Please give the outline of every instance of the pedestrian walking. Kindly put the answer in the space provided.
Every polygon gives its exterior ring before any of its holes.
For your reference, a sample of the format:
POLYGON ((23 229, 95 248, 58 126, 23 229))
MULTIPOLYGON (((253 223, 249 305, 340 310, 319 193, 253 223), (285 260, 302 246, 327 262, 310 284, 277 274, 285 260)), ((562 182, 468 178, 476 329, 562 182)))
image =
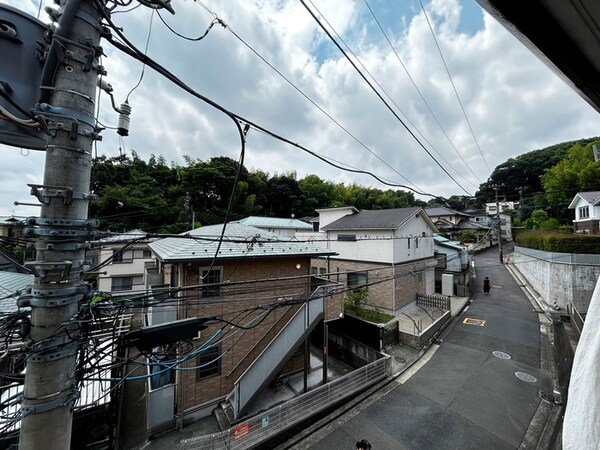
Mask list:
POLYGON ((371 445, 367 440, 363 439, 363 440, 357 442, 356 445, 356 449, 359 450, 371 450, 372 446, 371 445))
POLYGON ((483 284, 483 289, 485 295, 489 294, 490 290, 490 282, 489 277, 486 276, 484 279, 483 284))

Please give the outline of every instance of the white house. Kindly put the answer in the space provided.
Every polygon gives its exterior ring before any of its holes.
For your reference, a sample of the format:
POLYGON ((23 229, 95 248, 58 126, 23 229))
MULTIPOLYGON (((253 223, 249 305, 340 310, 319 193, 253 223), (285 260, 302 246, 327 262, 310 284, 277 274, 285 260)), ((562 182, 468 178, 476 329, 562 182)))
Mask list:
POLYGON ((486 203, 486 214, 494 215, 498 212, 502 213, 504 211, 508 209, 514 210, 519 207, 519 202, 509 201, 499 201, 497 208, 496 202, 492 202, 486 203))
POLYGON ((101 291, 118 293, 128 291, 143 290, 147 288, 146 277, 146 268, 148 264, 153 264, 154 258, 148 246, 152 239, 146 239, 147 233, 141 230, 132 230, 132 231, 108 237, 95 242, 94 246, 99 247, 98 254, 98 263, 103 265, 96 271, 100 272, 98 279, 98 289, 101 291))
POLYGON ((575 233, 596 234, 600 234, 600 191, 591 191, 587 192, 581 192, 577 193, 567 208, 575 210, 575 218, 573 221, 575 233))
POLYGON ((365 286, 368 292, 367 306, 375 307, 393 314, 414 301, 417 293, 432 294, 435 289, 434 280, 436 261, 434 257, 433 235, 438 231, 432 221, 421 207, 381 210, 365 210, 359 211, 352 207, 317 210, 322 218, 320 230, 326 234, 327 247, 338 255, 313 260, 313 273, 327 274, 330 280, 340 282, 350 287, 365 286))

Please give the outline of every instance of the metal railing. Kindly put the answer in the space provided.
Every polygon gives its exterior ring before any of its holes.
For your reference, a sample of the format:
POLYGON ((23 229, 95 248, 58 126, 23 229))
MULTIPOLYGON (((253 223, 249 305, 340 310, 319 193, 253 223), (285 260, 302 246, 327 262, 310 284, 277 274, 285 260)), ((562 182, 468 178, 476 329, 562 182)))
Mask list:
POLYGON ((576 307, 573 302, 570 301, 568 304, 568 312, 570 316, 572 322, 578 334, 581 335, 582 330, 585 322, 585 314, 581 314, 576 307))
POLYGON ((233 427, 218 433, 191 437, 180 441, 182 448, 200 450, 234 450, 251 448, 269 439, 342 400, 368 387, 385 378, 391 374, 391 361, 389 356, 384 357, 333 381, 292 399, 276 407, 250 418, 233 427))

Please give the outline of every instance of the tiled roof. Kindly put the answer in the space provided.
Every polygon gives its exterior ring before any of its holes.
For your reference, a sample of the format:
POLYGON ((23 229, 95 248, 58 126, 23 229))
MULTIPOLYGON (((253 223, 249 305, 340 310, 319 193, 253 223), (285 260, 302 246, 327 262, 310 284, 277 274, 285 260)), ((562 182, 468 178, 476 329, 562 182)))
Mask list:
POLYGON ((34 274, 26 274, 3 271, 0 271, 0 313, 8 313, 17 310, 16 299, 17 301, 17 296, 13 294, 23 290, 34 283, 34 274))
POLYGON ((381 229, 397 229, 410 218, 420 211, 424 211, 419 207, 379 210, 362 210, 357 213, 344 216, 322 228, 324 230, 381 229))
POLYGON ((431 217, 446 216, 453 216, 451 215, 459 216, 468 217, 468 214, 445 207, 432 207, 430 208, 425 208, 425 212, 431 217))
POLYGON ((259 217, 257 216, 250 216, 235 222, 242 224, 252 226, 259 228, 276 228, 295 229, 312 230, 312 225, 297 219, 287 218, 259 217))
MULTIPOLYGON (((313 244, 291 240, 281 240, 273 233, 243 224, 232 222, 227 225, 217 259, 263 258, 304 256, 332 255, 336 253, 313 244)), ((222 233, 223 224, 200 227, 187 233, 182 233, 182 238, 171 237, 153 242, 149 244, 150 249, 164 262, 184 262, 212 260, 218 247, 218 239, 222 233)))

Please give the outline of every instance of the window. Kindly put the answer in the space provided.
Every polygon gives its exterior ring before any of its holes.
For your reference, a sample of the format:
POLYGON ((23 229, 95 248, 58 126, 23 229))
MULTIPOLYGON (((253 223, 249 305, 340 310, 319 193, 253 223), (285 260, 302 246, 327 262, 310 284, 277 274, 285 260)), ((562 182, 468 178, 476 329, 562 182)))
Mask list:
POLYGON ((368 280, 368 272, 352 272, 347 274, 347 287, 362 287, 366 288, 368 280))
POLYGON ((218 346, 214 347, 211 347, 204 351, 196 357, 196 381, 215 376, 220 374, 221 365, 220 362, 220 350, 218 346))
POLYGON ((221 268, 211 269, 212 270, 204 269, 200 269, 201 282, 203 286, 201 288, 201 293, 203 298, 208 298, 219 297, 221 294, 221 268))
POLYGON ((115 250, 113 251, 113 255, 112 262, 115 263, 128 263, 132 262, 133 258, 133 252, 131 251, 123 251, 123 249, 118 249, 120 250, 115 250))
POLYGON ((356 235, 352 234, 340 234, 337 236, 337 240, 340 241, 356 241, 356 235))
POLYGON ((408 245, 408 249, 410 249, 411 245, 410 244, 410 238, 411 237, 407 238, 408 245))
POLYGON ((326 268, 320 268, 319 270, 319 274, 322 275, 326 275, 327 271, 326 273, 326 268))
POLYGON ((144 259, 151 258, 152 256, 152 254, 150 250, 143 250, 143 252, 142 256, 144 259))
POLYGON ((313 229, 311 230, 314 232, 318 232, 319 230, 319 222, 317 221, 315 222, 313 222, 312 225, 313 229))
POLYGON ((111 291, 119 291, 132 290, 134 285, 139 285, 143 283, 143 276, 127 276, 123 277, 111 277, 111 291))
POLYGON ((579 218, 582 219, 589 218, 589 206, 584 206, 579 208, 579 218))
POLYGON ((311 267, 311 275, 318 275, 319 271, 320 270, 316 267, 311 267))
POLYGON ((419 237, 415 238, 415 248, 418 249, 419 243, 419 238, 417 238, 419 237))

